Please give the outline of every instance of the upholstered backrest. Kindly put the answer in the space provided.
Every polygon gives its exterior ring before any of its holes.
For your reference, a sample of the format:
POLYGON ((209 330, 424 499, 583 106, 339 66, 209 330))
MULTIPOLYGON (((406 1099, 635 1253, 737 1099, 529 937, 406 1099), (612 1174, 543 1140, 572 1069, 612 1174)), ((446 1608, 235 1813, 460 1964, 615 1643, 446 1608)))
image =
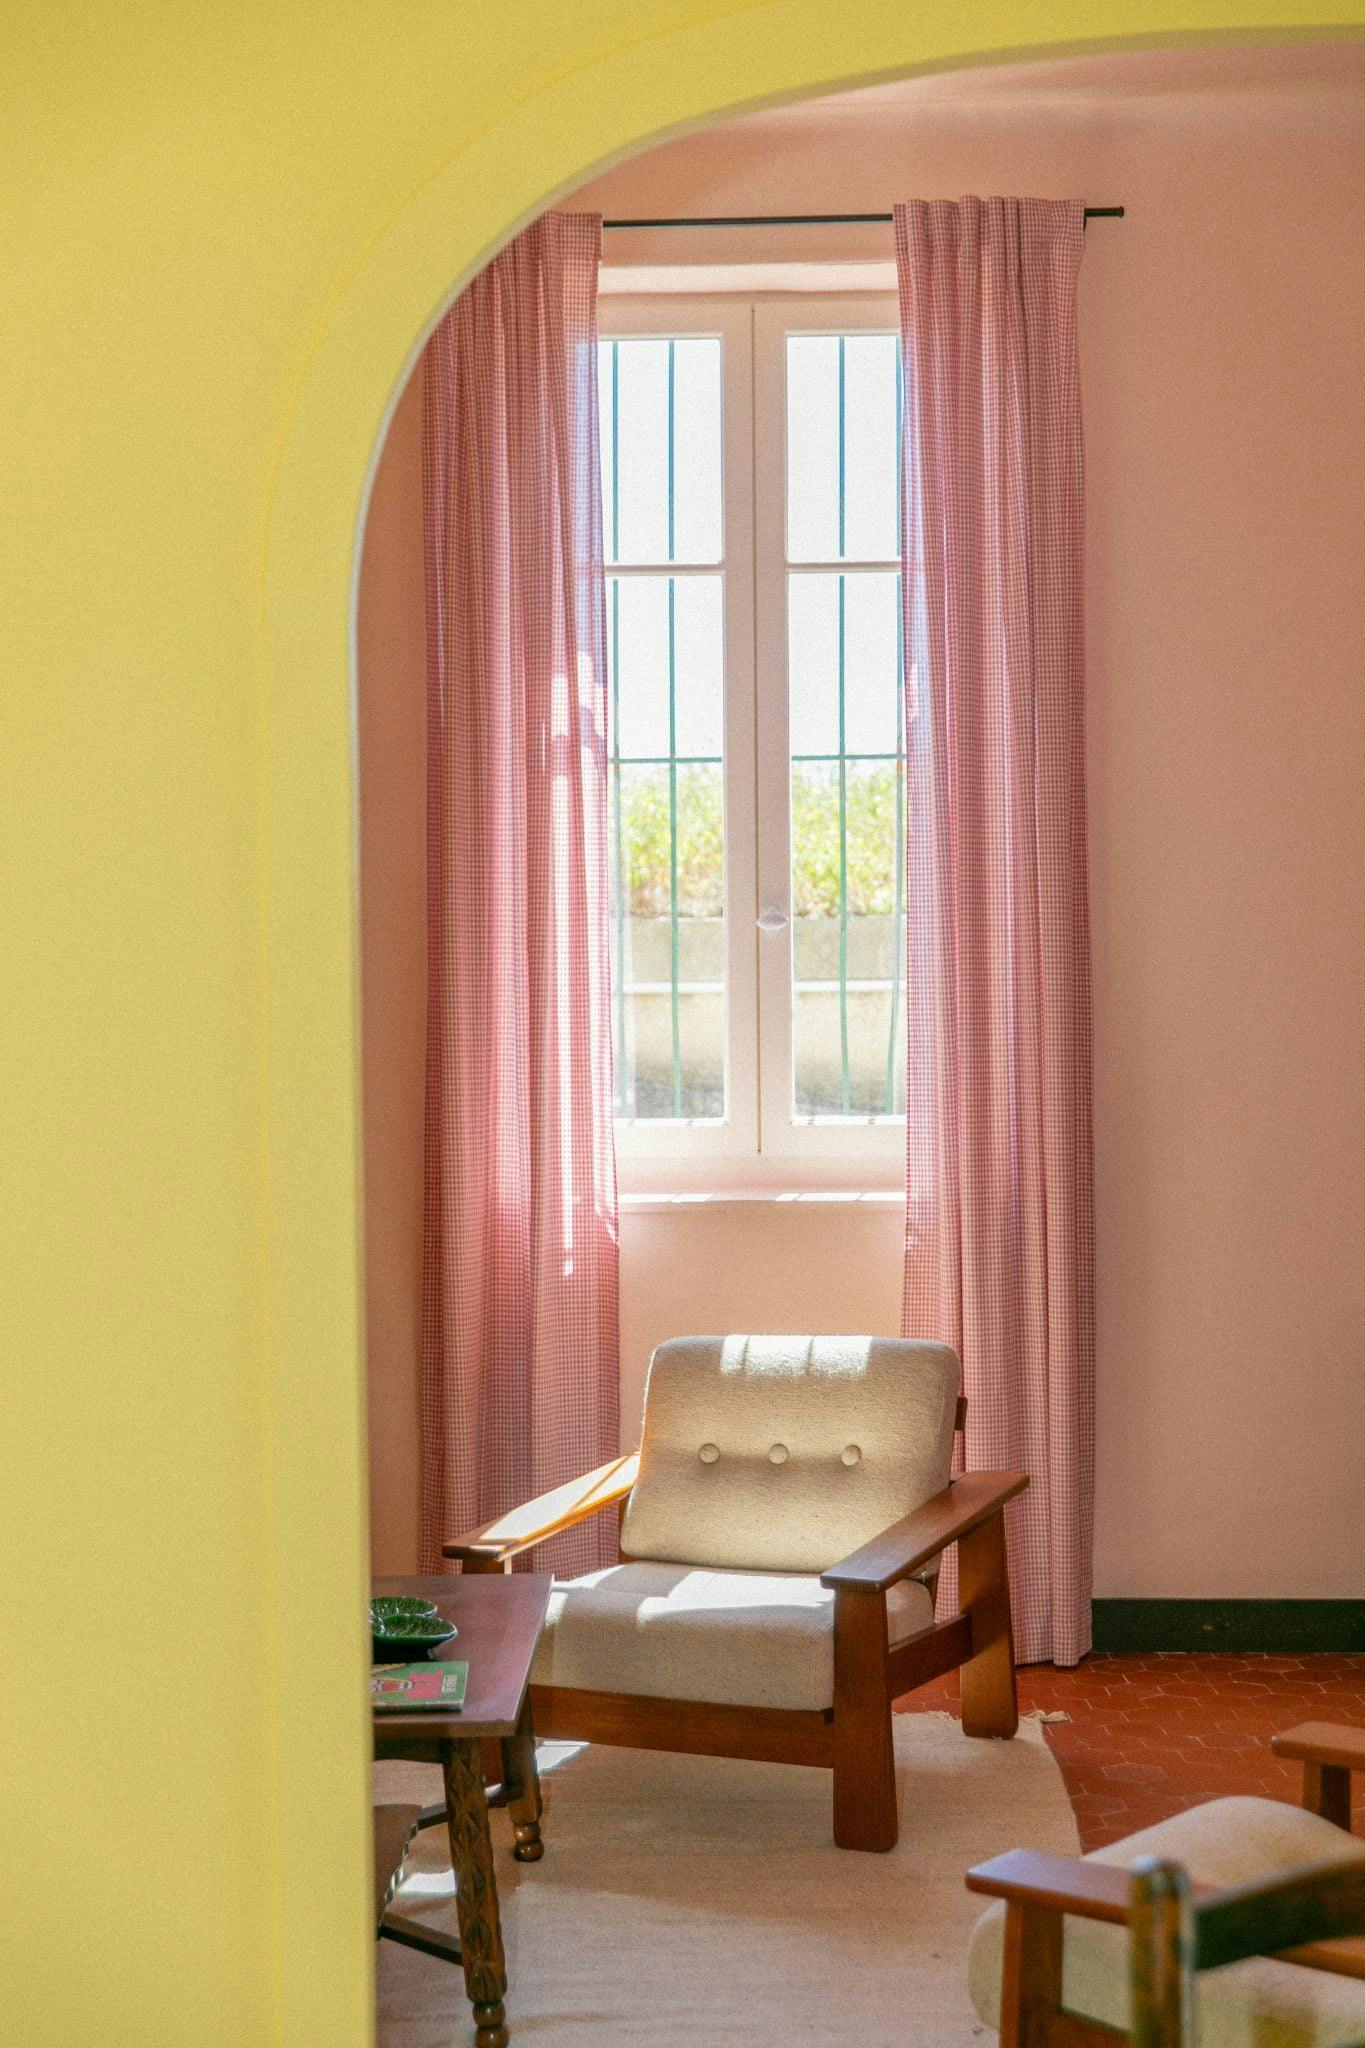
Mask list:
POLYGON ((876 1337, 682 1337, 662 1344, 653 1355, 647 1385, 639 1476, 624 1516, 621 1541, 625 1556, 710 1567, 807 1572, 823 1571, 948 1484, 960 1366, 953 1350, 942 1345, 876 1337))

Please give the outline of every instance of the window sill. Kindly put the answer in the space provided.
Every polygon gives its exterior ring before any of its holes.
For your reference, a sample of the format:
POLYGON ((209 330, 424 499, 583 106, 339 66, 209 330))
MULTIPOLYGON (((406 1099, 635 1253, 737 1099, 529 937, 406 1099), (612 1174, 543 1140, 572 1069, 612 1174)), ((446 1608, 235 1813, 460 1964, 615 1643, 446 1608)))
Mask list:
POLYGON ((904 1205, 904 1193, 897 1189, 863 1190, 849 1189, 723 1188, 712 1190, 665 1192, 622 1193, 619 1198, 620 1212, 630 1214, 667 1212, 721 1207, 747 1203, 782 1205, 890 1206, 898 1210, 904 1205))

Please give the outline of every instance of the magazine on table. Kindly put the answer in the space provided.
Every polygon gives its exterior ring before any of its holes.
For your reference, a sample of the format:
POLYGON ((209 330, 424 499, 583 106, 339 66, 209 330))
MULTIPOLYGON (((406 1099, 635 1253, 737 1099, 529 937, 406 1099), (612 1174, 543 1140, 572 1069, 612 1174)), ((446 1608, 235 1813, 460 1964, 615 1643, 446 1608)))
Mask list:
POLYGON ((443 1661, 379 1666, 373 1671, 371 1689, 374 1711, 402 1713, 425 1711, 456 1712, 462 1708, 467 1688, 468 1665, 466 1661, 443 1661))

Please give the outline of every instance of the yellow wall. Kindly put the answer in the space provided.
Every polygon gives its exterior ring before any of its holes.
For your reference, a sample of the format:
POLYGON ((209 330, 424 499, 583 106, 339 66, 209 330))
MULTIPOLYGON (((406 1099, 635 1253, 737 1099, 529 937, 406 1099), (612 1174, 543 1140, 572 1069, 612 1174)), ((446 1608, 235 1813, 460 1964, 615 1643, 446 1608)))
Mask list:
POLYGON ((427 697, 422 515, 423 376, 418 365, 394 412, 370 493, 357 595, 356 673, 364 1213, 370 1556, 376 1573, 415 1572, 420 1552, 420 1370, 427 969, 426 835, 427 697))
POLYGON ((439 302, 538 203, 635 142, 729 105, 992 51, 1160 34, 1358 22, 1358 0, 1058 0, 1047 10, 988 1, 920 11, 903 0, 720 6, 697 0, 472 0, 398 11, 345 0, 130 0, 120 7, 47 2, 8 12, 3 48, 7 268, 0 387, 4 392, 5 737, 0 749, 5 1358, 0 1554, 6 1604, 0 1851, 0 2031, 16 2041, 126 2048, 363 2043, 372 1959, 365 1938, 364 1516, 360 1406, 349 597, 364 481, 386 405, 439 302), (66 1671, 70 1705, 42 1701, 39 1679, 66 1671))

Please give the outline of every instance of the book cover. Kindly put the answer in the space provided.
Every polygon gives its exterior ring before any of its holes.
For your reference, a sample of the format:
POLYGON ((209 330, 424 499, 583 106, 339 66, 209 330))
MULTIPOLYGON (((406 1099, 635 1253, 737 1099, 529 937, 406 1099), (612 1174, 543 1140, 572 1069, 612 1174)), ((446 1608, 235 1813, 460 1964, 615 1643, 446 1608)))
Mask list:
POLYGON ((464 1661, 442 1661, 378 1667, 372 1674, 372 1703, 375 1710, 382 1712, 409 1712, 427 1710, 454 1713, 462 1708, 467 1686, 468 1663, 464 1661))

